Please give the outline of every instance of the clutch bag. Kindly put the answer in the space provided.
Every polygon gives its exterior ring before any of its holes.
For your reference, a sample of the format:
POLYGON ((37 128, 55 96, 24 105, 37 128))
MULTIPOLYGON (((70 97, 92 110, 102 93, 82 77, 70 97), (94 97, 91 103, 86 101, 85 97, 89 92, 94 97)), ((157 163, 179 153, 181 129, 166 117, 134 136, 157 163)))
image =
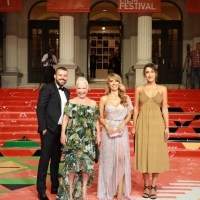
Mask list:
MULTIPOLYGON (((112 138, 114 137, 118 137, 122 136, 123 132, 122 131, 120 132, 116 132, 110 135, 108 136, 112 138)), ((118 128, 113 128, 114 131, 118 130, 116 129, 118 128)))

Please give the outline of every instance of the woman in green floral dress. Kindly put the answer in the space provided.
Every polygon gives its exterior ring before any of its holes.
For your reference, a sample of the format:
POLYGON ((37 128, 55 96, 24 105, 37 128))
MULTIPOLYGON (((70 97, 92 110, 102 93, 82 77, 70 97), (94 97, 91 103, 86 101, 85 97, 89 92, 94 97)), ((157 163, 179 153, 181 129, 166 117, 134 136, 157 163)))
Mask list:
POLYGON ((94 179, 94 170, 95 148, 95 143, 100 143, 100 139, 99 116, 100 118, 99 109, 97 103, 87 97, 88 89, 88 84, 87 80, 83 77, 79 77, 77 81, 76 86, 77 97, 68 101, 65 107, 63 119, 61 137, 61 142, 63 145, 63 154, 65 158, 65 163, 63 169, 57 196, 56 195, 56 200, 65 200, 80 199, 87 200, 87 187, 91 186, 94 179))

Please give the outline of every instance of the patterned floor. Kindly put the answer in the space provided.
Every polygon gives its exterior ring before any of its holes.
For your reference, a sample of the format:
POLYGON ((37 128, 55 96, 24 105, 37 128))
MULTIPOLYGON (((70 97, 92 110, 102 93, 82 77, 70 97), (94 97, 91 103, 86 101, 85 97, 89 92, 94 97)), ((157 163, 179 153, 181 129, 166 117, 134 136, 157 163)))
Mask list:
MULTIPOLYGON (((170 159, 170 164, 171 168, 169 172, 164 173, 160 175, 158 185, 158 190, 157 192, 158 196, 157 200, 200 200, 200 160, 199 156, 191 157, 185 157, 172 156, 170 159)), ((37 193, 35 187, 36 178, 38 162, 38 157, 15 157, 17 158, 0 157, 0 200, 19 200, 24 199, 33 200, 37 200, 37 193)), ((141 200, 142 190, 143 185, 142 178, 141 174, 134 170, 133 165, 134 159, 132 155, 131 163, 132 169, 132 193, 131 195, 135 197, 135 200, 141 200)), ((96 174, 95 182, 92 187, 88 191, 88 195, 90 200, 96 200, 97 177, 98 171, 98 164, 95 165, 96 174)), ((50 186, 49 177, 48 175, 47 184, 47 194, 50 200, 55 200, 55 195, 50 195, 50 186)), ((60 168, 62 168, 62 164, 61 162, 60 168)))
MULTIPOLYGON (((38 91, 34 90, 11 90, 7 91, 1 90, 1 93, 5 93, 11 96, 5 95, 5 99, 1 94, 0 117, 0 124, 5 125, 1 127, 0 140, 0 200, 37 200, 36 181, 38 162, 38 156, 40 153, 39 147, 40 143, 37 131, 37 123, 35 113, 35 107, 36 95, 33 102, 31 96, 35 92, 37 94, 38 91), (13 101, 18 104, 13 106, 13 101), (23 97, 27 99, 24 102, 23 97), (23 91, 23 96, 20 95, 23 91)), ((200 112, 199 99, 196 95, 199 94, 199 90, 192 91, 198 99, 193 102, 189 102, 193 97, 185 99, 187 91, 183 91, 183 97, 173 95, 179 94, 180 90, 171 90, 169 97, 170 101, 169 103, 170 117, 171 138, 168 142, 168 146, 170 158, 170 171, 160 175, 158 183, 158 200, 200 200, 200 143, 199 136, 200 130, 199 126, 200 122, 199 113, 200 112), (185 138, 191 139, 186 141, 185 138)), ((137 200, 142 200, 143 185, 142 176, 139 172, 134 170, 134 164, 133 141, 130 142, 131 147, 132 185, 132 191, 131 195, 137 200)), ((95 166, 96 175, 94 184, 88 191, 89 200, 97 200, 96 189, 97 191, 98 169, 98 163, 95 166)), ((50 194, 50 181, 48 175, 47 180, 47 194, 50 200, 55 200, 55 195, 50 194)), ((88 94, 99 100, 99 97, 103 95, 101 88, 98 92, 95 88, 95 97, 92 89, 88 94)), ((62 162, 59 169, 62 170, 62 162)), ((133 126, 130 124, 129 129, 133 126)))

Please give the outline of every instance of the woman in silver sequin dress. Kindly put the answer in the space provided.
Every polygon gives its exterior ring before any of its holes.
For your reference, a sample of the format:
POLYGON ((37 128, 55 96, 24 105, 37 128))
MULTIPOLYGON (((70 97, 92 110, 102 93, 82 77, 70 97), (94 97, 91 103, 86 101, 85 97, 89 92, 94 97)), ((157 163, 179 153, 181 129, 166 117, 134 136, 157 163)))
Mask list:
POLYGON ((100 112, 100 120, 103 125, 102 132, 102 138, 100 150, 98 185, 97 197, 102 200, 112 200, 117 193, 117 199, 120 200, 125 197, 131 199, 130 195, 131 189, 131 176, 130 157, 129 136, 128 129, 126 124, 130 121, 131 116, 131 112, 133 108, 131 101, 129 97, 125 92, 125 88, 122 84, 121 77, 114 73, 110 73, 107 78, 106 92, 105 96, 101 97, 99 106, 100 112))

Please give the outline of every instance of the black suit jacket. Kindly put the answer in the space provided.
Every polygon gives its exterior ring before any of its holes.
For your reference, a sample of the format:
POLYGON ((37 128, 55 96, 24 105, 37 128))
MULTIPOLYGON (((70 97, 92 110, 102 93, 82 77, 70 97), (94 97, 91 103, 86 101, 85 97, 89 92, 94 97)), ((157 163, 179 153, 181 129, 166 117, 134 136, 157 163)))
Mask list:
MULTIPOLYGON (((58 121, 61 115, 61 100, 59 92, 55 82, 53 82, 43 86, 40 91, 39 96, 37 103, 37 109, 36 109, 38 121, 38 131, 40 134, 43 130, 47 129, 51 132, 53 132, 57 129, 58 121)), ((70 93, 68 89, 64 88, 65 96, 66 94, 67 101, 69 101, 70 97, 70 93)))

